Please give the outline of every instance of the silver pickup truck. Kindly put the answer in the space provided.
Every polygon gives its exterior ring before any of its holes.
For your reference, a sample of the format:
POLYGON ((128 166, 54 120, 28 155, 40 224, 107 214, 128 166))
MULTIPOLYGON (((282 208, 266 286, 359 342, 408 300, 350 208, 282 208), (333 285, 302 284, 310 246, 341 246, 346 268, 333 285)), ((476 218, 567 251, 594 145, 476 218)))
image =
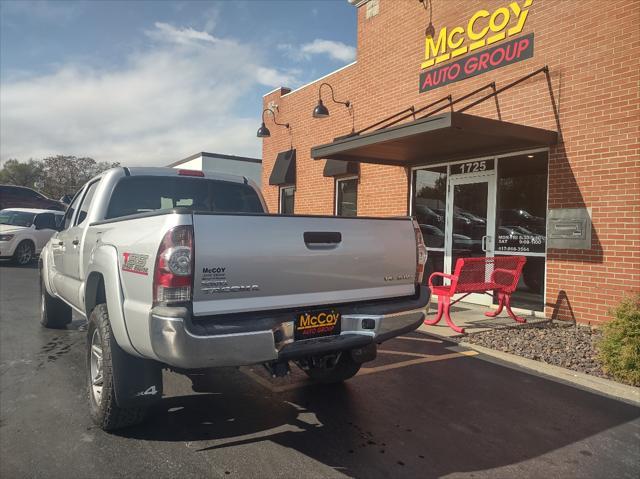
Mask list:
POLYGON ((348 218, 324 216, 269 215, 259 190, 246 178, 207 172, 161 168, 114 168, 89 181, 73 198, 57 231, 40 255, 41 301, 41 324, 48 328, 64 328, 71 320, 73 310, 88 319, 86 361, 90 408, 93 421, 107 431, 143 421, 149 406, 162 397, 162 368, 184 373, 205 368, 262 364, 275 376, 287 374, 290 361, 305 371, 312 380, 325 383, 344 381, 357 373, 362 363, 376 358, 376 344, 418 327, 425 318, 430 293, 421 280, 427 252, 418 225, 409 218, 348 218))

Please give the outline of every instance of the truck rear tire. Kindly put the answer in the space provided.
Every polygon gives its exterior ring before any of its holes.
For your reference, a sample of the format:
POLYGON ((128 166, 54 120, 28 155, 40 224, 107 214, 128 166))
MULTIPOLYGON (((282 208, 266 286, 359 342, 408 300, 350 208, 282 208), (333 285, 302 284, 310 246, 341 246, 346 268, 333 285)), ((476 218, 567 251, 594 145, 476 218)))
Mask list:
POLYGON ((48 293, 44 284, 44 279, 41 272, 40 279, 41 297, 40 322, 44 327, 52 329, 63 329, 72 321, 72 312, 71 307, 59 299, 54 297, 48 293))
POLYGON ((140 407, 121 408, 117 405, 114 387, 112 352, 112 345, 115 340, 112 334, 106 304, 98 304, 92 312, 89 318, 87 332, 87 367, 88 389, 91 417, 95 424, 105 431, 115 430, 141 423, 146 417, 148 408, 140 407))
POLYGON ((320 366, 314 367, 304 370, 313 381, 323 384, 331 384, 343 382, 351 378, 357 374, 361 367, 361 363, 356 362, 348 351, 341 353, 341 355, 334 367, 320 366))

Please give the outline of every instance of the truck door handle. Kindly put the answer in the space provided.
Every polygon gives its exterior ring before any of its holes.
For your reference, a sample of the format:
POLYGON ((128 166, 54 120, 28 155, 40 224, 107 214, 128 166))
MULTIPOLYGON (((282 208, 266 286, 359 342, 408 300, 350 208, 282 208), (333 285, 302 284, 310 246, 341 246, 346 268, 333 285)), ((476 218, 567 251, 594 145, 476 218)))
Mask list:
POLYGON ((303 232, 304 242, 307 244, 337 244, 341 242, 342 238, 340 232, 303 232))
POLYGON ((72 242, 73 245, 76 246, 79 244, 79 240, 78 239, 74 239, 72 242))
POLYGON ((57 242, 58 247, 59 246, 63 246, 64 245, 64 241, 60 240, 57 242))

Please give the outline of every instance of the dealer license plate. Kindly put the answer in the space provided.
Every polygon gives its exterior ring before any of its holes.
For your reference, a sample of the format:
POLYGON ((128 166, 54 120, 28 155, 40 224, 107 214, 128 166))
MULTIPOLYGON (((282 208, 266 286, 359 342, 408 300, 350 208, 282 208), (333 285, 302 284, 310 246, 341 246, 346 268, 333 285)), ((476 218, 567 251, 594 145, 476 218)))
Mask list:
POLYGON ((339 335, 341 330, 341 315, 339 311, 331 309, 320 310, 298 313, 295 320, 295 340, 301 340, 333 335, 339 335))

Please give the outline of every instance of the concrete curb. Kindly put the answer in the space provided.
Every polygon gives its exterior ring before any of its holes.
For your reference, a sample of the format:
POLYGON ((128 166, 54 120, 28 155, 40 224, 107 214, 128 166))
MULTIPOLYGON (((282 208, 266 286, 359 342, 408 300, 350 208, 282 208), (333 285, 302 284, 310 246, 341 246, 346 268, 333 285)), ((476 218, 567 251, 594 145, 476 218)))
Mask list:
POLYGON ((540 376, 559 382, 571 385, 587 391, 595 393, 640 407, 640 388, 626 385, 610 380, 593 376, 546 363, 491 349, 465 342, 459 342, 459 346, 477 351, 482 354, 473 357, 517 369, 524 369, 528 372, 533 372, 540 376))

